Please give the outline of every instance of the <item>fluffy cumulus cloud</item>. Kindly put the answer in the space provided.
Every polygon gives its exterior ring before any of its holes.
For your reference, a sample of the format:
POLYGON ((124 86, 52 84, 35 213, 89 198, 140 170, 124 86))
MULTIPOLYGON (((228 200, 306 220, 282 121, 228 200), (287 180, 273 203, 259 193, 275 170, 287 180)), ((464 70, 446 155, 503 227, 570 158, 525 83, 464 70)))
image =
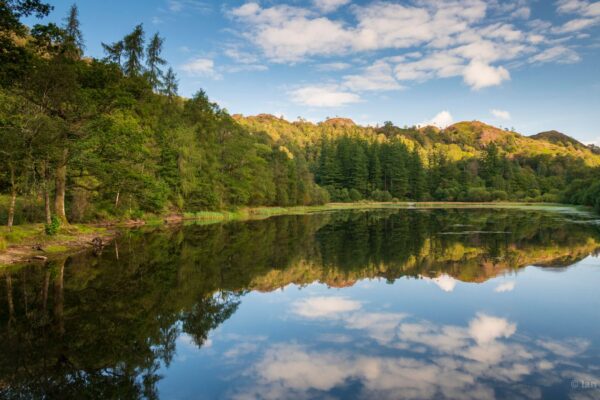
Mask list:
POLYGON ((392 68, 387 62, 379 61, 365 69, 363 73, 358 75, 349 75, 344 77, 344 86, 351 90, 358 91, 381 91, 398 90, 403 88, 394 77, 392 68))
MULTIPOLYGON (((579 32, 600 23, 600 3, 583 0, 561 0, 556 3, 556 12, 566 19, 559 25, 532 18, 528 0, 501 1, 497 0, 415 0, 406 2, 376 1, 354 4, 347 0, 313 0, 309 6, 301 7, 298 2, 274 3, 248 2, 228 11, 229 15, 244 27, 242 35, 268 62, 293 64, 319 60, 316 68, 321 71, 337 71, 345 69, 360 55, 368 55, 371 64, 358 73, 339 77, 339 86, 351 92, 398 90, 410 83, 443 78, 460 77, 471 89, 478 90, 501 85, 510 79, 510 68, 524 68, 530 64, 553 63, 576 63, 581 59, 570 40, 573 32, 579 32), (322 60, 333 56, 348 57, 344 62, 330 63, 322 60), (342 6, 345 13, 335 13, 342 6)), ((349 92, 340 97, 352 101, 349 92)))
POLYGON ((494 290, 495 292, 500 293, 509 292, 513 291, 516 285, 516 281, 509 281, 499 284, 494 290))
POLYGON ((511 118, 511 116, 509 112, 505 110, 495 109, 490 110, 490 111, 493 116, 499 119, 506 120, 510 120, 511 118))
POLYGON ((201 77, 207 77, 215 79, 219 79, 221 77, 219 73, 215 70, 215 65, 213 60, 209 58, 203 58, 199 57, 191 60, 181 66, 180 69, 190 76, 201 77))
POLYGON ((360 96, 354 93, 348 91, 337 85, 310 85, 297 88, 289 92, 290 97, 293 102, 298 104, 313 107, 339 107, 360 102, 361 100, 360 96))
MULTIPOLYGON (((446 292, 453 292, 458 282, 456 279, 446 274, 443 274, 439 276, 434 278, 422 277, 422 279, 433 282, 435 284, 442 290, 446 292)), ((441 123, 446 126, 452 124, 452 117, 446 110, 436 116, 437 117, 441 114, 447 114, 447 116, 443 115, 439 117, 440 121, 437 123, 441 123)), ((435 124, 429 123, 426 125, 433 125, 435 124)))
POLYGON ((453 123, 454 121, 453 117, 449 111, 444 110, 435 115, 432 119, 417 125, 421 127, 426 126, 434 126, 440 128, 445 128, 453 123))
POLYGON ((472 89, 477 90, 490 86, 495 86, 500 84, 504 81, 510 79, 510 73, 502 66, 495 67, 478 60, 474 60, 464 69, 463 74, 464 82, 468 84, 472 89))
POLYGON ((517 336, 517 324, 505 318, 482 313, 477 314, 469 321, 467 326, 438 324, 390 312, 372 312, 360 308, 343 313, 327 313, 328 323, 334 325, 337 333, 335 338, 323 338, 329 343, 335 341, 337 350, 323 349, 317 342, 276 342, 264 341, 259 349, 253 348, 256 362, 247 372, 252 382, 231 396, 238 399, 263 398, 303 398, 328 397, 325 392, 337 389, 343 391, 351 385, 360 389, 352 395, 358 398, 409 399, 436 398, 490 399, 495 397, 494 387, 501 383, 508 392, 504 394, 512 398, 542 398, 538 387, 569 381, 568 377, 579 376, 591 368, 581 355, 590 349, 590 342, 580 338, 557 340, 528 337, 524 332, 517 336))
POLYGON ((311 297, 295 303, 293 309, 294 313, 306 317, 327 317, 341 313, 358 310, 361 306, 360 302, 359 302, 341 297, 311 297))

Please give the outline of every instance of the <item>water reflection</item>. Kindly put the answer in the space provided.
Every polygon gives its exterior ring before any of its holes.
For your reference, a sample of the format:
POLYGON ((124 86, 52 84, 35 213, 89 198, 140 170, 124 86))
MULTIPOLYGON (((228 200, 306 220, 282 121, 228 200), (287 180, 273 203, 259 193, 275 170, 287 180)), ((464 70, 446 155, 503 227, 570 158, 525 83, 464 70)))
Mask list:
MULTIPOLYGON (((565 215, 505 210, 399 210, 375 212, 350 212, 273 218, 261 221, 127 232, 98 258, 83 254, 41 265, 0 272, 0 398, 106 398, 211 397, 264 398, 314 397, 449 398, 539 397, 551 393, 561 398, 570 377, 597 383, 598 359, 588 355, 598 349, 598 323, 587 320, 570 326, 571 335, 551 335, 540 328, 547 322, 528 315, 527 331, 499 305, 521 293, 529 293, 551 302, 557 287, 531 292, 528 275, 514 275, 528 264, 559 271, 600 249, 600 233, 596 225, 569 221, 565 215), (485 294, 463 290, 463 282, 482 283, 508 273, 485 294), (309 286, 303 291, 274 291, 292 285, 309 286), (430 285, 447 298, 442 301, 426 290, 430 285)), ((598 310, 599 298, 587 286, 571 293, 570 301, 598 310)), ((525 304, 513 304, 515 314, 530 312, 525 304)), ((557 315, 567 320, 569 310, 556 310, 557 315)), ((582 278, 592 285, 598 274, 582 278)), ((570 395, 590 395, 580 391, 570 395)))
MULTIPOLYGON (((506 319, 481 313, 475 315, 466 326, 442 325, 429 321, 414 320, 407 315, 386 313, 375 314, 360 310, 352 313, 326 316, 335 319, 347 329, 357 330, 370 340, 339 350, 324 351, 309 345, 294 343, 280 343, 269 346, 262 351, 252 370, 257 384, 234 394, 235 398, 313 398, 318 391, 342 390, 343 397, 404 399, 451 398, 496 399, 498 383, 503 384, 504 398, 541 398, 541 387, 575 377, 592 376, 585 371, 593 370, 593 365, 579 364, 572 359, 588 350, 590 343, 583 339, 568 339, 557 342, 542 339, 538 340, 522 335, 517 338, 517 324, 506 319), (556 371, 556 364, 568 364, 569 369, 556 371), (360 383, 359 392, 353 392, 352 381, 360 383), (528 376, 527 384, 521 384, 528 376)), ((325 303, 329 301, 324 298, 317 301, 325 303)))

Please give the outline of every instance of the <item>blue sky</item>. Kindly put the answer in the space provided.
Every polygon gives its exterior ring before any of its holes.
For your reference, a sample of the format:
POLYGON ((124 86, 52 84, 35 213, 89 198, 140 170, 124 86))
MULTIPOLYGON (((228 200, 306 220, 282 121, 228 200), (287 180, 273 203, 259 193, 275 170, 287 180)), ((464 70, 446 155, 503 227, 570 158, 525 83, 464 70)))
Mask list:
MULTIPOLYGON (((157 31, 166 39, 164 54, 178 74, 181 94, 189 97, 199 88, 232 113, 252 114, 271 113, 295 120, 298 116, 315 121, 334 116, 349 117, 362 124, 375 124, 390 120, 400 126, 431 123, 443 126, 456 121, 476 119, 529 134, 552 129, 560 130, 585 142, 600 142, 600 1, 579 0, 438 0, 384 1, 319 0, 253 1, 147 0, 141 1, 77 0, 88 55, 103 57, 100 43, 118 40, 141 22, 148 35, 157 31)), ((56 7, 49 20, 61 21, 73 1, 50 1, 56 7)))

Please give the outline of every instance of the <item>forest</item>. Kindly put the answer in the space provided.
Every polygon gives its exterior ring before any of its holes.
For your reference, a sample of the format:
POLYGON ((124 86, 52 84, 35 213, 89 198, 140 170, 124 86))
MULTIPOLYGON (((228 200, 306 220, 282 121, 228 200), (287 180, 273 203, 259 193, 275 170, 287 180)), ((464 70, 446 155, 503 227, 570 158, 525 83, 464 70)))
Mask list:
POLYGON ((457 124, 445 129, 408 127, 400 128, 388 122, 379 127, 360 127, 337 117, 317 124, 301 120, 290 122, 271 116, 241 117, 218 106, 200 89, 191 99, 178 96, 178 78, 161 53, 166 40, 157 33, 148 34, 140 24, 118 42, 102 43, 106 57, 98 59, 87 56, 76 4, 72 6, 62 25, 51 24, 26 26, 22 20, 31 17, 44 18, 53 8, 40 0, 7 0, 0 3, 0 223, 10 226, 40 221, 48 226, 67 223, 142 218, 146 215, 229 209, 240 207, 314 205, 330 202, 383 201, 494 201, 509 200, 581 204, 600 208, 600 156, 597 149, 551 135, 528 137, 475 122, 457 124))

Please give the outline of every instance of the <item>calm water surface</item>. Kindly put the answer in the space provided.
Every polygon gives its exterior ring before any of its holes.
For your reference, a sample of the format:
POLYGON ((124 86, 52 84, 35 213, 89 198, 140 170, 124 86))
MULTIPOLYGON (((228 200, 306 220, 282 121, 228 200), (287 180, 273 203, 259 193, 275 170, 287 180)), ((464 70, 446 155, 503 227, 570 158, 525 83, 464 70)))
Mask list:
POLYGON ((359 211, 270 218, 266 220, 126 232, 99 257, 83 254, 37 266, 0 271, 0 398, 26 398, 297 399, 311 398, 443 399, 546 398, 599 399, 600 387, 600 226, 585 215, 519 210, 412 210, 359 211))

